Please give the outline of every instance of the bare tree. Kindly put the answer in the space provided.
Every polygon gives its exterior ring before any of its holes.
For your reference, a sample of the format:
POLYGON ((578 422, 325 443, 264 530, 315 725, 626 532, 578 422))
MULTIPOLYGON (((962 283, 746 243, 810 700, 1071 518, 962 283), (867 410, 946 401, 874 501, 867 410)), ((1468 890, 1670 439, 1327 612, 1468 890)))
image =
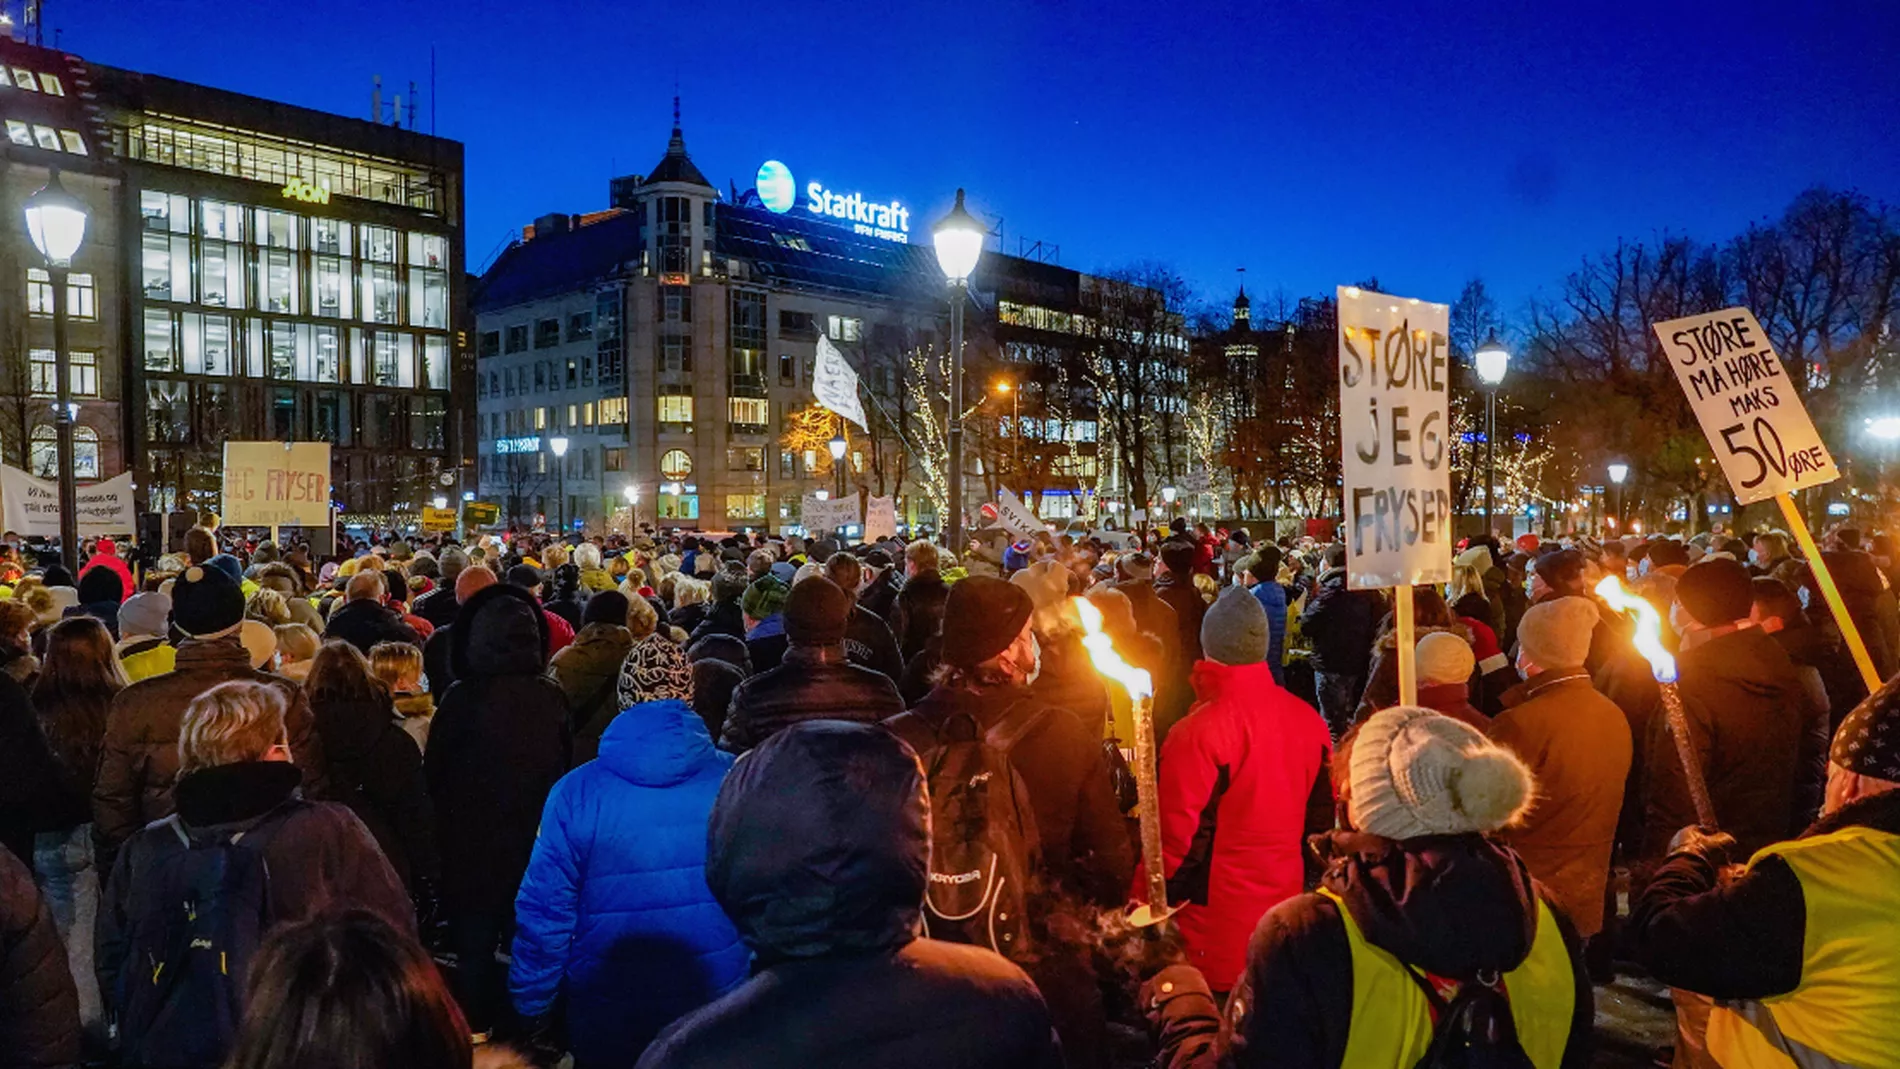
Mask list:
POLYGON ((1145 262, 1086 281, 1083 301, 1094 324, 1098 345, 1084 372, 1098 414, 1099 438, 1112 444, 1127 495, 1137 508, 1145 505, 1155 480, 1175 477, 1185 453, 1188 363, 1185 320, 1191 294, 1187 283, 1169 267, 1145 262))

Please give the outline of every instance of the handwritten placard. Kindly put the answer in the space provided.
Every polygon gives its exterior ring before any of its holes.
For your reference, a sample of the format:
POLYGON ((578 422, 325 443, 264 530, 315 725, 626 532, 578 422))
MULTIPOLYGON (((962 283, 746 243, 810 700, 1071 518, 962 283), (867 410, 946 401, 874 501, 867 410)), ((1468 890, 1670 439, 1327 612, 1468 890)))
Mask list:
POLYGON ((227 526, 326 526, 330 521, 330 445, 326 443, 294 442, 225 442, 224 450, 223 492, 220 513, 227 526))

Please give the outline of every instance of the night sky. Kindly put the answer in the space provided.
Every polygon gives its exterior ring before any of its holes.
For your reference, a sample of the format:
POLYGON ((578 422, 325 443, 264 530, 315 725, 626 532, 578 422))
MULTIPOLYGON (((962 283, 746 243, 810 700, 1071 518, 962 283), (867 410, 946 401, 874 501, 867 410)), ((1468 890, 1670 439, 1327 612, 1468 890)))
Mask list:
POLYGON ((436 49, 436 131, 467 143, 469 262, 482 266, 513 229, 542 213, 603 208, 611 174, 648 171, 664 151, 676 82, 691 155, 715 185, 747 188, 764 159, 783 159, 797 178, 912 206, 912 240, 921 240, 960 184, 1014 252, 1020 240, 1059 245, 1061 264, 1092 271, 1150 258, 1175 265, 1208 297, 1225 302, 1243 265, 1249 289, 1305 294, 1376 275, 1390 292, 1450 301, 1466 278, 1482 274, 1509 313, 1620 236, 1645 239, 1665 229, 1715 239, 1779 212, 1800 189, 1820 182, 1900 204, 1900 2, 1743 3, 1117 2, 801 4, 298 0, 49 0, 47 40, 87 58, 366 118, 373 73, 383 75, 386 94, 422 87, 418 126, 429 129, 430 48, 436 49))

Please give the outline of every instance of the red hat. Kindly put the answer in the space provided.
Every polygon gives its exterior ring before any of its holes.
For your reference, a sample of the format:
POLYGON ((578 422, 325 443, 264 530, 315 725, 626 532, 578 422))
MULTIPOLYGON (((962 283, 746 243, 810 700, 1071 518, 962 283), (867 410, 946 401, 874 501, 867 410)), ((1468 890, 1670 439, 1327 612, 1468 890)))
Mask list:
POLYGON ((1515 545, 1518 550, 1528 553, 1536 553, 1541 545, 1541 541, 1537 535, 1527 533, 1519 536, 1515 541, 1515 545))

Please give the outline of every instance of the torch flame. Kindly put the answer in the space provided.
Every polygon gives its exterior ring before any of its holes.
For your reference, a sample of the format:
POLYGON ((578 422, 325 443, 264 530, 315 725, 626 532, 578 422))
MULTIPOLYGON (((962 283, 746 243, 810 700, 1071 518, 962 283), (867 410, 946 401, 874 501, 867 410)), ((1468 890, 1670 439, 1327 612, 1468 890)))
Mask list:
POLYGON ((1663 624, 1660 614, 1648 601, 1629 592, 1615 576, 1606 576, 1595 588, 1595 593, 1614 609, 1631 613, 1636 617, 1636 626, 1633 638, 1636 649, 1650 664, 1654 678, 1661 683, 1674 683, 1677 678, 1676 662, 1663 645, 1661 638, 1663 624))
POLYGON ((1085 632, 1082 642, 1098 672, 1120 684, 1137 700, 1152 695, 1152 682, 1148 672, 1128 664, 1115 652, 1110 638, 1102 630, 1102 615, 1099 609, 1084 597, 1073 597, 1072 601, 1082 622, 1085 632))

